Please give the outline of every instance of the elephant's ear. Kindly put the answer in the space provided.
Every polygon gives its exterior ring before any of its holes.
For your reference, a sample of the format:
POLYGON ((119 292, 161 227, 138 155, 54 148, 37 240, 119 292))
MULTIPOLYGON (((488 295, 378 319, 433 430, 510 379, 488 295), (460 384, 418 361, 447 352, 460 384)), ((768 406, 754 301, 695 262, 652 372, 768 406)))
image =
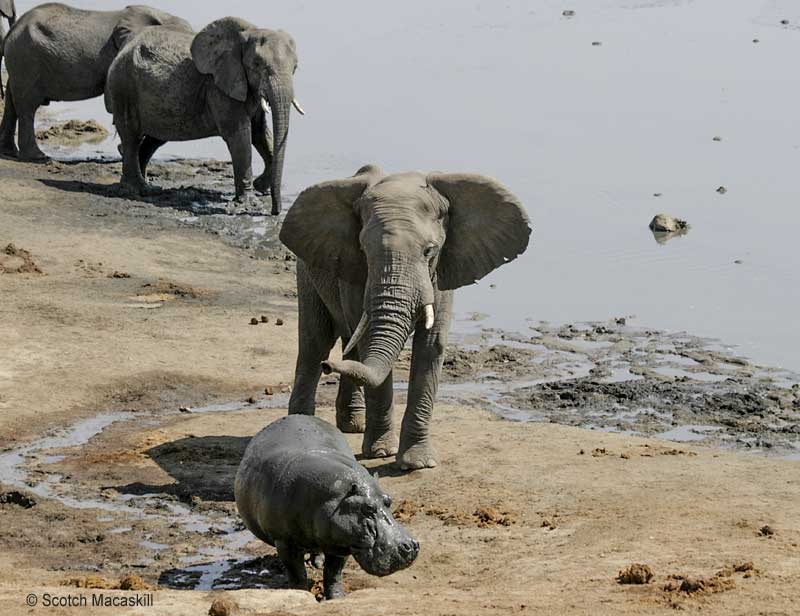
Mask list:
POLYGON ((526 250, 531 232, 530 221, 520 201, 501 184, 488 177, 472 174, 435 174, 427 176, 427 183, 445 196, 449 202, 447 236, 439 258, 437 273, 438 287, 442 290, 451 290, 474 283, 498 267, 514 259, 526 250))
POLYGON ((302 260, 312 267, 327 271, 351 283, 363 284, 367 275, 367 265, 360 247, 359 235, 361 228, 361 222, 353 206, 371 183, 372 175, 364 172, 351 178, 320 183, 305 189, 297 198, 287 213, 280 234, 281 241, 302 260))
POLYGON ((225 17, 209 24, 195 36, 191 46, 191 54, 196 67, 201 73, 213 76, 215 85, 227 95, 240 102, 246 102, 248 87, 242 56, 243 32, 257 28, 252 24, 239 18, 225 17))
POLYGON ((119 51, 127 42, 145 28, 152 26, 166 26, 191 33, 191 27, 185 20, 150 7, 134 5, 126 7, 121 18, 115 27, 112 36, 113 43, 119 51))
POLYGON ((16 17, 16 12, 14 0, 0 0, 0 14, 8 19, 12 25, 16 17))

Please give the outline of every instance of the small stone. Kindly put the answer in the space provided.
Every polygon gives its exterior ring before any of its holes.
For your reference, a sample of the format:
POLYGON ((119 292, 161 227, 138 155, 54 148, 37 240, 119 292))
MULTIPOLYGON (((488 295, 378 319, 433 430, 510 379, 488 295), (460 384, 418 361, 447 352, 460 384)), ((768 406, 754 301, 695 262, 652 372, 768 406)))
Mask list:
POLYGON ((734 264, 740 265, 744 262, 740 259, 736 259, 735 261, 734 259, 734 264))
POLYGON ((262 315, 260 319, 260 322, 263 323, 268 323, 269 321, 269 317, 265 315, 262 315))
POLYGON ((257 325, 259 324, 259 320, 258 319, 254 317, 255 318, 251 318, 250 323, 252 325, 257 325))
POLYGON ((723 139, 719 136, 714 136, 712 140, 716 142, 721 142, 722 140, 723 139))
POLYGON ((184 413, 188 413, 192 412, 192 409, 189 407, 185 406, 181 406, 180 408, 179 406, 179 412, 184 413))
POLYGON ((255 397, 251 396, 247 399, 248 404, 255 404, 257 401, 255 397))
POLYGON ((264 391, 267 396, 272 396, 274 392, 272 386, 267 386, 264 391))
POLYGON ((657 214, 650 222, 649 227, 653 232, 662 233, 670 233, 687 230, 689 227, 688 223, 684 220, 679 219, 667 214, 657 214))
POLYGON ((576 12, 573 10, 566 9, 568 10, 562 10, 562 15, 566 17, 571 17, 575 16, 576 12))
POLYGON ((277 318, 275 324, 278 326, 282 326, 284 323, 283 319, 281 318, 277 318))
POLYGON ((775 531, 771 526, 767 525, 763 525, 759 530, 759 534, 763 536, 773 536, 775 533, 775 531))
POLYGON ((626 325, 627 320, 626 317, 619 317, 615 319, 616 324, 621 325, 626 325))
POLYGON ((662 193, 661 192, 660 192, 653 193, 653 196, 656 197, 661 197, 662 195, 662 193))
POLYGON ((494 283, 489 285, 489 288, 494 289, 496 288, 496 283, 495 285, 494 283))
POLYGON ((783 19, 779 22, 783 25, 788 25, 790 23, 788 19, 783 19))
POLYGON ((602 44, 602 42, 598 41, 593 41, 592 44, 592 46, 601 46, 602 44))
POLYGON ((761 41, 757 38, 754 38, 752 41, 752 42, 757 44, 758 43, 761 41))
POLYGON ((722 195, 727 193, 727 188, 724 186, 719 186, 716 190, 716 192, 722 195))
POLYGON ((635 563, 625 569, 620 571, 616 579, 619 584, 648 584, 655 576, 655 575, 651 567, 645 564, 635 563))
POLYGON ((217 597, 212 604, 208 612, 208 616, 234 616, 239 613, 239 608, 238 604, 228 597, 217 597))

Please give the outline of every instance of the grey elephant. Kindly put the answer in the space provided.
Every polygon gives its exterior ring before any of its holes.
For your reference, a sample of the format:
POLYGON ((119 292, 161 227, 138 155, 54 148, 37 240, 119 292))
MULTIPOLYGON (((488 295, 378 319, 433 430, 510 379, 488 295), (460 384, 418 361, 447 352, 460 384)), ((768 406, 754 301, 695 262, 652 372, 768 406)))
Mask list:
POLYGON ((344 596, 342 571, 350 555, 371 575, 384 576, 410 566, 419 554, 419 544, 394 518, 391 511, 391 498, 382 491, 377 481, 355 459, 345 439, 332 425, 315 417, 292 415, 273 422, 256 435, 248 445, 237 473, 234 492, 238 510, 247 528, 260 539, 276 547, 285 566, 291 587, 308 590, 304 553, 324 554, 324 595, 329 599, 344 596))
POLYGON ((119 11, 93 11, 83 10, 56 3, 39 5, 21 16, 6 38, 4 49, 9 81, 3 117, 0 127, 0 153, 29 161, 47 160, 47 156, 39 149, 34 132, 34 121, 37 108, 53 101, 72 101, 88 99, 103 94, 108 69, 119 51, 131 37, 148 26, 161 25, 179 30, 191 31, 191 27, 185 20, 146 6, 131 6, 119 11), (17 123, 19 123, 19 151, 14 140, 17 123))
POLYGON ((255 202, 254 189, 271 192, 272 214, 278 214, 281 209, 281 181, 292 105, 303 113, 293 94, 293 76, 298 64, 294 40, 286 32, 261 29, 242 19, 227 17, 211 23, 196 35, 164 29, 150 29, 137 36, 117 57, 110 68, 106 89, 106 107, 111 112, 122 143, 123 169, 122 184, 140 192, 146 188, 146 169, 153 152, 165 142, 220 136, 225 140, 232 158, 237 202, 249 205, 255 202), (251 162, 253 145, 264 160, 265 172, 253 183, 251 162), (267 115, 271 111, 274 141, 268 127, 267 115))
MULTIPOLYGON (((9 23, 9 27, 13 26, 16 20, 16 9, 14 0, 0 0, 0 17, 5 17, 9 23)), ((2 19, 0 19, 0 68, 1 70, 3 49, 6 33, 5 29, 2 23, 2 19)), ((4 97, 4 87, 0 73, 0 97, 4 97)))
POLYGON ((280 233, 281 241, 298 256, 297 279, 299 314, 299 350, 289 413, 314 414, 316 390, 321 371, 342 374, 336 402, 336 425, 345 432, 364 432, 362 454, 369 458, 396 455, 401 469, 435 467, 438 458, 431 444, 429 427, 443 362, 453 304, 453 289, 473 283, 526 250, 531 232, 528 216, 517 198, 495 180, 476 174, 410 173, 386 175, 376 166, 365 166, 351 178, 321 183, 304 190, 289 210, 280 233), (414 333, 407 406, 398 441, 393 428, 393 365, 410 334, 414 333), (328 360, 329 353, 337 339, 343 339, 343 361, 328 360))

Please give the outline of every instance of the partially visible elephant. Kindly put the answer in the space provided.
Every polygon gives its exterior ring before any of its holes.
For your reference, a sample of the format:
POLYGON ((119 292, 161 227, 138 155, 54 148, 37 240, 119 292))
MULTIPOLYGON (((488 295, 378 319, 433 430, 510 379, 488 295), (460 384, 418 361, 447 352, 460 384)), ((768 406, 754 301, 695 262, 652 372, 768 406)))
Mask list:
POLYGON ((30 161, 39 161, 48 159, 36 142, 34 128, 35 114, 39 106, 48 104, 52 101, 74 101, 92 98, 103 94, 108 69, 118 52, 132 36, 149 26, 160 25, 191 33, 191 27, 185 20, 146 6, 130 6, 120 11, 91 11, 78 9, 61 4, 50 3, 38 6, 25 13, 7 35, 4 48, 9 79, 3 119, 0 125, 0 153, 30 161), (19 152, 14 141, 17 121, 19 121, 19 152))
POLYGON ((109 71, 105 96, 107 110, 111 112, 122 143, 123 168, 122 183, 138 192, 145 190, 147 165, 154 152, 166 142, 221 136, 226 142, 233 162, 236 202, 245 206, 258 204, 253 189, 271 193, 273 215, 281 211, 281 184, 291 106, 302 112, 294 97, 293 76, 298 64, 294 40, 286 32, 261 29, 239 18, 225 17, 209 24, 198 35, 155 27, 141 33, 116 58, 109 71), (253 145, 264 160, 265 172, 252 182, 252 149, 253 145), (271 110, 274 142, 267 123, 267 115, 271 110))
POLYGON ((297 279, 299 314, 299 351, 288 413, 314 414, 316 390, 321 372, 339 372, 341 377, 336 403, 336 425, 344 432, 364 432, 362 455, 372 458, 396 455, 402 469, 433 467, 438 463, 429 432, 452 312, 453 290, 476 281, 525 252, 531 231, 528 216, 517 198, 495 180, 480 175, 432 173, 386 174, 371 164, 359 170, 352 178, 321 183, 304 190, 287 213, 279 238, 297 255, 297 279), (410 334, 414 333, 407 406, 398 441, 393 429, 393 365, 410 334), (328 359, 329 352, 340 337, 344 346, 342 362, 328 359))
MULTIPOLYGON (((9 27, 13 26, 16 20, 16 9, 14 0, 0 0, 0 17, 5 17, 9 23, 9 27)), ((4 97, 4 88, 1 75, 3 50, 6 32, 2 23, 2 19, 0 19, 0 98, 4 97)))

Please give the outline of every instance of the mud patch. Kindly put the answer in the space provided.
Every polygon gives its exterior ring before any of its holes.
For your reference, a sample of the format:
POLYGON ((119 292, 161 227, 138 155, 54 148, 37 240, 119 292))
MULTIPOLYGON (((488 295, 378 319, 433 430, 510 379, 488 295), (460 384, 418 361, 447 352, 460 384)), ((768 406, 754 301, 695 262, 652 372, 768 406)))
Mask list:
POLYGON ((25 273, 42 274, 43 272, 35 262, 32 255, 29 251, 17 247, 13 244, 9 243, 0 254, 0 274, 20 274, 25 273))
POLYGON ((89 576, 69 578, 61 582, 61 586, 67 586, 88 589, 98 589, 121 590, 131 591, 152 590, 156 589, 157 587, 146 582, 140 577, 136 575, 127 575, 122 577, 117 580, 110 580, 99 575, 91 575, 89 576))
POLYGON ((77 145, 85 143, 98 143, 103 141, 108 138, 109 134, 105 128, 94 120, 73 120, 57 122, 46 128, 40 129, 36 131, 36 136, 39 141, 60 145, 77 145))
POLYGON ((393 512, 394 517, 401 523, 407 523, 417 515, 422 514, 440 519, 445 525, 456 526, 474 526, 480 528, 489 528, 501 526, 507 527, 517 524, 518 520, 516 515, 498 506, 480 506, 471 513, 440 505, 431 505, 419 503, 406 499, 397 504, 393 512))

